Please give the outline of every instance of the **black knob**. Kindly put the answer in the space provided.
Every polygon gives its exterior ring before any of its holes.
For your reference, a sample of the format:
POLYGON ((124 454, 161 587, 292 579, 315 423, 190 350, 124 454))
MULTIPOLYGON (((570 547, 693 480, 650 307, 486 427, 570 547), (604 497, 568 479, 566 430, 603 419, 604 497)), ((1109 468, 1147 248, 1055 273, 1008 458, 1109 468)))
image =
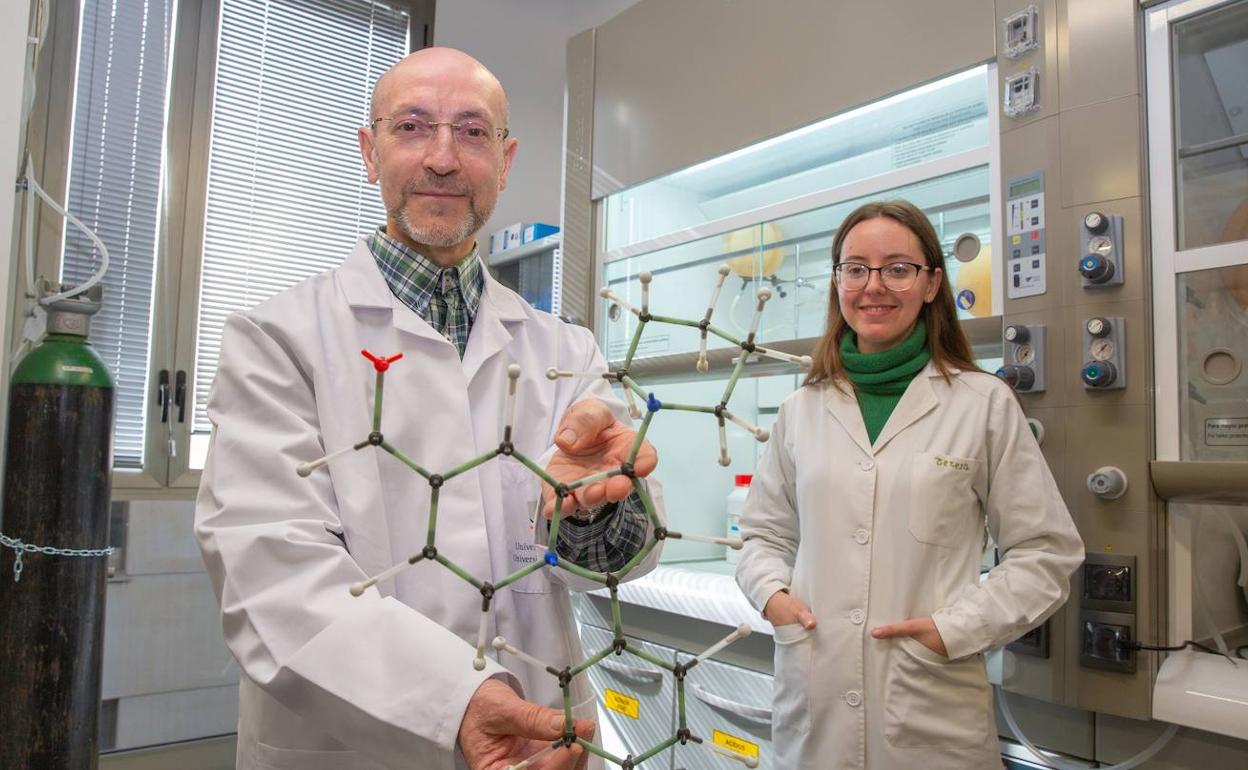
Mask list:
POLYGON ((1109 281, 1114 276, 1114 266, 1112 261, 1098 255, 1087 255, 1080 260, 1079 271, 1083 277, 1095 284, 1100 284, 1109 281))
POLYGON ((1029 338, 1029 330, 1025 325, 1018 324, 1007 326, 1004 332, 1004 339, 1009 342, 1016 344, 1023 344, 1027 342, 1029 338))
POLYGON ((1094 211, 1087 214, 1084 218, 1084 227, 1090 232, 1094 234, 1100 234, 1104 232, 1108 229, 1109 221, 1107 217, 1099 212, 1094 211))
POLYGON ((1117 378, 1116 367, 1110 362, 1090 362, 1084 365, 1081 372, 1081 378, 1086 385, 1093 388, 1104 388, 1113 385, 1117 378))
POLYGON ((1015 390, 1028 390, 1034 385, 1035 375, 1032 367, 1017 365, 1007 365, 1000 367, 995 374, 1002 379, 1015 390))
POLYGON ((1087 321, 1085 327, 1089 335, 1096 338, 1102 338, 1108 336, 1112 331, 1112 326, 1108 319, 1101 317, 1094 317, 1087 321))

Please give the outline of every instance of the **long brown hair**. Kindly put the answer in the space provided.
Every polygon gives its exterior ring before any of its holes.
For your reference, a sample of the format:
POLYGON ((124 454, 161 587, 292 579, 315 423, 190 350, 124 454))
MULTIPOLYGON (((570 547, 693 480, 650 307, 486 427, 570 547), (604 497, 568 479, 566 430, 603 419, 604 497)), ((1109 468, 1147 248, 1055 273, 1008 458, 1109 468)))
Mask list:
MULTIPOLYGON (((932 302, 924 304, 920 314, 927 327, 927 344, 935 367, 947 381, 954 370, 978 371, 969 343, 957 318, 952 289, 950 285, 938 236, 929 219, 913 204, 904 199, 865 203, 848 215, 836 233, 832 248, 833 266, 840 263, 843 243, 854 226, 866 220, 885 217, 897 222, 912 232, 919 241, 927 266, 942 269, 941 287, 932 302)), ((834 283, 829 293, 829 305, 826 329, 815 350, 812 367, 803 384, 808 385, 828 381, 835 383, 847 378, 839 350, 843 337, 850 329, 841 311, 834 283)))

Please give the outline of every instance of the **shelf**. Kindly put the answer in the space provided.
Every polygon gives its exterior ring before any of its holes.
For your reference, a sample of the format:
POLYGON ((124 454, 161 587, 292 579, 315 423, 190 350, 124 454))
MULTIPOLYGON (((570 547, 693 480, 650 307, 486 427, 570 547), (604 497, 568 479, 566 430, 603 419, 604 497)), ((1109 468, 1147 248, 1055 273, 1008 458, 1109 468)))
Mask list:
POLYGON ((1150 473, 1153 485, 1158 495, 1164 499, 1176 502, 1205 502, 1248 503, 1248 462, 1200 461, 1156 461, 1150 461, 1150 473))
POLYGON ((511 248, 489 256, 486 261, 489 266, 496 267, 510 264, 525 258, 546 252, 559 247, 561 243, 561 233, 556 233, 520 246, 511 248))

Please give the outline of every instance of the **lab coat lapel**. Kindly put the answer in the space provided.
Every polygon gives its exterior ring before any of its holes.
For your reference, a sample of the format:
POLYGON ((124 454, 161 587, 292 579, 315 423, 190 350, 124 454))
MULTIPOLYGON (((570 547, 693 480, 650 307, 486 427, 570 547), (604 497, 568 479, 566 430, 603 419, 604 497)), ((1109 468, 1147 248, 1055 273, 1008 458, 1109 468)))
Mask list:
POLYGON ((518 297, 489 276, 486 270, 485 286, 463 359, 464 376, 470 383, 488 360, 504 349, 511 342, 513 335, 510 327, 524 319, 525 314, 518 297))
POLYGON ((939 402, 931 383, 931 378, 940 374, 930 361, 925 368, 914 377, 884 426, 875 443, 875 452, 880 452, 890 440, 936 407, 939 402))
POLYGON ((826 408, 842 426, 848 435, 867 456, 873 454, 867 434, 865 423, 851 384, 847 381, 841 381, 839 390, 834 382, 825 383, 823 400, 826 408))
POLYGON ((352 308, 390 308, 395 328, 422 341, 423 344, 452 344, 397 298, 390 289, 368 248, 366 238, 361 238, 347 260, 343 263, 339 276, 339 283, 352 308))

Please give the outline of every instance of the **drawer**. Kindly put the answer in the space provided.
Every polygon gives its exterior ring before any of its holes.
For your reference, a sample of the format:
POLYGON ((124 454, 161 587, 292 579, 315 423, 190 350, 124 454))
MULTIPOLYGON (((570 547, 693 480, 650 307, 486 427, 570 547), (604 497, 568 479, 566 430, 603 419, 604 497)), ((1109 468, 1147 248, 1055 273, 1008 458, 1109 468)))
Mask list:
MULTIPOLYGON (((638 756, 675 735, 675 680, 671 673, 627 652, 621 655, 609 655, 586 672, 594 689, 601 723, 600 736, 605 749, 622 757, 628 754, 638 756), (623 706, 618 710, 606 707, 607 702, 623 706), (636 716, 620 712, 629 710, 633 704, 636 716), (612 734, 623 746, 613 745, 612 734)), ((595 626, 582 624, 581 641, 587 657, 609 646, 614 638, 611 631, 595 626)), ((647 654, 663 660, 674 660, 675 650, 626 636, 630 648, 635 646, 647 654)), ((642 766, 646 770, 665 770, 671 767, 671 758, 669 749, 645 762, 642 766)))
MULTIPOLYGON (((691 744, 674 746, 674 767, 686 770, 738 770, 745 764, 712 752, 710 744, 731 745, 746 753, 757 750, 758 768, 774 768, 771 735, 772 676, 713 660, 705 660, 690 671, 685 681, 687 723, 693 734, 703 739, 704 745, 691 744)), ((681 660, 688 660, 690 656, 680 653, 681 660)))

